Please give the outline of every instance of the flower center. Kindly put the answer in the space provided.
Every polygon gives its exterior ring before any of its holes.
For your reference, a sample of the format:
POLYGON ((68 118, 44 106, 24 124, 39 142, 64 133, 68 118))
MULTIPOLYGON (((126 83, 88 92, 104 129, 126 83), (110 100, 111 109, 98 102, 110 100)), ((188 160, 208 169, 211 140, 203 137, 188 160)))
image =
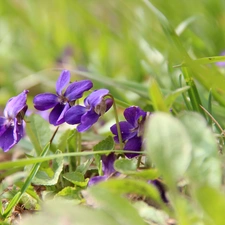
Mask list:
POLYGON ((95 109, 95 112, 99 115, 103 115, 106 111, 107 107, 106 103, 104 99, 101 99, 103 100, 99 103, 101 104, 96 105, 94 111, 95 109))
POLYGON ((60 97, 59 95, 59 100, 60 104, 64 105, 70 101, 64 96, 62 94, 60 97))

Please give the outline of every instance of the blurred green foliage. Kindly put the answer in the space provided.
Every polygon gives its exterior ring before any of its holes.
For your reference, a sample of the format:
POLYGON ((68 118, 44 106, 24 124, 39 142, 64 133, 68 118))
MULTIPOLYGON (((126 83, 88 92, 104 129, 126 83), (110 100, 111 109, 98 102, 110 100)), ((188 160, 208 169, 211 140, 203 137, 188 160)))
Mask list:
MULTIPOLYGON (((154 75, 165 92, 176 89, 178 85, 177 78, 178 70, 171 67, 183 61, 176 54, 175 48, 165 35, 157 19, 141 0, 125 1, 120 0, 112 1, 103 1, 99 0, 89 1, 70 0, 64 1, 57 0, 51 1, 10 0, 0 2, 0 84, 1 106, 11 96, 26 88, 31 90, 31 95, 35 95, 41 89, 54 88, 53 78, 57 77, 59 72, 51 72, 55 69, 63 68, 88 70, 93 74, 99 74, 105 77, 114 78, 118 81, 128 81, 147 86, 150 77, 154 75)), ((171 24, 176 30, 182 43, 192 58, 218 55, 224 50, 225 36, 224 16, 225 2, 217 0, 185 1, 175 0, 166 2, 162 0, 151 1, 168 19, 171 24)), ((135 101, 139 98, 128 92, 135 101)), ((97 88, 103 84, 96 82, 97 88)), ((117 97, 125 92, 120 91, 117 97)), ((126 99, 124 95, 121 99, 126 99)), ((119 91, 111 90, 117 93, 119 91)))

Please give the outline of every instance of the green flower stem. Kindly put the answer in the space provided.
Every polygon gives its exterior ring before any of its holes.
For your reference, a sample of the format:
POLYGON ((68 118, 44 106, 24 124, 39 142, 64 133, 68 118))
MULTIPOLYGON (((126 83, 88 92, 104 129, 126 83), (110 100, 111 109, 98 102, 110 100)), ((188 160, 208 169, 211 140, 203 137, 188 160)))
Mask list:
MULTIPOLYGON (((81 134, 80 132, 79 132, 77 132, 77 152, 81 152, 82 150, 81 141, 82 143, 81 134)), ((81 158, 80 156, 77 156, 77 166, 81 165, 80 164, 81 158)))
MULTIPOLYGON (((75 130, 77 129, 75 129, 72 134, 69 138, 68 143, 67 141, 67 146, 68 152, 74 152, 74 149, 75 149, 76 152, 77 150, 77 133, 79 133, 75 130), (75 145, 73 149, 72 147, 71 149, 69 142, 70 143, 71 142, 69 141, 74 141, 74 145, 75 145)), ((69 170, 70 172, 75 171, 77 165, 76 164, 76 157, 74 156, 72 157, 70 157, 69 160, 69 170)))
POLYGON ((111 94, 109 94, 105 96, 109 96, 113 101, 113 106, 114 112, 116 123, 116 124, 118 135, 120 147, 121 151, 123 148, 123 143, 122 138, 121 131, 120 127, 119 122, 117 111, 116 104, 114 98, 111 94))

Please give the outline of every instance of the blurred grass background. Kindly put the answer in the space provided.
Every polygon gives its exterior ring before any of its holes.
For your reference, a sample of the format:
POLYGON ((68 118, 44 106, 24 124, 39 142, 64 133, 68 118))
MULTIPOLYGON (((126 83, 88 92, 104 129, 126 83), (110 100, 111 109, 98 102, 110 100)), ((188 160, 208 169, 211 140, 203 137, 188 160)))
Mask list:
MULTIPOLYGON (((94 0, 90 1, 70 0, 63 1, 59 0, 40 1, 22 0, 9 0, 0 2, 0 104, 3 108, 9 97, 16 95, 24 89, 30 89, 29 100, 31 104, 33 95, 45 91, 54 91, 55 82, 62 68, 74 70, 73 80, 89 77, 93 79, 96 88, 108 87, 117 98, 131 105, 136 104, 143 107, 149 104, 148 89, 150 78, 154 77, 158 82, 164 95, 180 87, 178 77, 181 71, 172 67, 183 62, 177 51, 176 46, 172 45, 162 28, 158 20, 142 0, 118 0, 114 1, 106 0, 94 0), (83 73, 83 77, 75 75, 83 73)), ((174 0, 170 1, 158 0, 150 1, 165 15, 178 34, 182 44, 193 59, 202 57, 219 55, 225 48, 225 2, 218 0, 204 0, 196 1, 174 0)), ((203 87, 199 82, 198 87, 202 101, 206 104, 210 87, 203 87)), ((215 116, 222 120, 225 108, 214 102, 217 111, 215 116)), ((178 110, 186 109, 182 99, 177 101, 174 107, 178 110)), ((211 65, 210 70, 223 75, 225 70, 211 65)))

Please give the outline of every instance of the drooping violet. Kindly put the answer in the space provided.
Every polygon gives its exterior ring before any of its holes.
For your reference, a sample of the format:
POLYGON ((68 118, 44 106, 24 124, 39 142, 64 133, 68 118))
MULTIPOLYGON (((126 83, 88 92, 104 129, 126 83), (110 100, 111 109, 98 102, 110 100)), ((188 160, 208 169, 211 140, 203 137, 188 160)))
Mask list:
POLYGON ((92 125, 98 121, 99 117, 109 110, 112 106, 113 102, 111 98, 104 99, 104 98, 109 92, 109 90, 105 89, 100 89, 92 92, 84 101, 84 106, 78 105, 76 105, 72 107, 66 112, 65 117, 65 121, 69 124, 79 124, 77 127, 78 132, 83 132, 89 129, 92 125))
POLYGON ((24 128, 25 124, 23 119, 28 107, 26 103, 27 99, 28 90, 24 90, 23 92, 16 96, 9 99, 4 110, 4 116, 0 118, 0 148, 2 148, 4 152, 6 152, 11 149, 14 145, 18 143, 23 136, 24 134, 24 128))
MULTIPOLYGON (((138 107, 136 106, 132 106, 124 110, 124 116, 126 120, 127 121, 123 121, 119 122, 120 129, 121 131, 122 141, 125 143, 124 150, 139 151, 141 150, 142 146, 142 140, 143 128, 147 113, 138 107)), ((115 123, 110 129, 113 134, 115 135, 114 138, 115 142, 119 143, 118 133, 117 128, 115 123)), ((125 155, 129 158, 136 157, 134 156, 139 155, 136 153, 126 153, 125 155)))

